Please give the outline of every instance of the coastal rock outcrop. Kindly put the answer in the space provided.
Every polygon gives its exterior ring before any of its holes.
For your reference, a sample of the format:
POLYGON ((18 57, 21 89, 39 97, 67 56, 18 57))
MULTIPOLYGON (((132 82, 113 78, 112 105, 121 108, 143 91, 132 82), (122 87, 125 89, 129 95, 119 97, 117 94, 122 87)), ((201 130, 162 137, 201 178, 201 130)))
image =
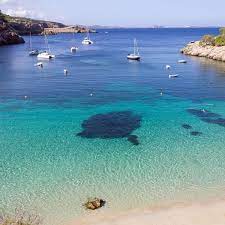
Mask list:
POLYGON ((85 208, 91 210, 95 210, 100 208, 104 206, 106 202, 102 199, 98 198, 93 198, 95 199, 88 199, 88 201, 84 204, 85 208))
POLYGON ((181 49, 181 53, 187 55, 193 56, 204 57, 211 59, 225 62, 225 46, 209 46, 211 45, 202 46, 200 43, 200 41, 195 41, 197 42, 189 43, 185 48, 181 49))
POLYGON ((1 16, 2 15, 0 11, 0 47, 2 45, 18 44, 23 43, 25 42, 23 38, 20 36, 18 34, 13 28, 11 28, 7 21, 1 16))
POLYGON ((67 26, 61 23, 49 21, 30 19, 31 18, 17 17, 10 16, 5 14, 0 11, 0 21, 4 21, 11 29, 19 35, 30 35, 30 33, 33 35, 41 35, 46 34, 51 35, 61 33, 83 33, 88 32, 88 31, 92 33, 96 32, 95 30, 91 30, 79 25, 73 26, 67 26))

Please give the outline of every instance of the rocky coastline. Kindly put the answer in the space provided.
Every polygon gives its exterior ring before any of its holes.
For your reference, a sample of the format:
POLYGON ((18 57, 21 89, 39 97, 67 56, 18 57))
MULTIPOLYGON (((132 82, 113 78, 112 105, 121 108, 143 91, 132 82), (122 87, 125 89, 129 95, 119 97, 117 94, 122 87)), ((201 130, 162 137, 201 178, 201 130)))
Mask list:
POLYGON ((97 31, 91 30, 90 30, 82 26, 67 26, 61 23, 48 21, 36 20, 28 18, 18 17, 13 17, 5 14, 0 11, 0 46, 2 45, 17 44, 24 43, 24 39, 20 36, 25 35, 41 35, 45 34, 49 35, 53 35, 61 33, 70 33, 74 32, 75 33, 95 32, 97 31))
POLYGON ((221 28, 220 30, 220 34, 218 36, 208 35, 204 35, 200 41, 190 42, 187 46, 182 49, 181 48, 181 53, 187 55, 201 57, 203 57, 219 61, 225 62, 225 28, 221 28))
POLYGON ((25 43, 24 39, 11 27, 10 26, 6 20, 1 16, 1 11, 0 14, 0 46, 5 45, 18 44, 25 43))

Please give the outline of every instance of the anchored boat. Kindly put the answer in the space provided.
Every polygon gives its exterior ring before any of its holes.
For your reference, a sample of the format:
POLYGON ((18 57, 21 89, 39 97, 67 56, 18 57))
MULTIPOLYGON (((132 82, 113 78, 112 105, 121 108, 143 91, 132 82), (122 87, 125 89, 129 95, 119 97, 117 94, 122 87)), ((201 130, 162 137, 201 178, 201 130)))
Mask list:
POLYGON ((82 42, 83 45, 91 45, 95 43, 90 39, 90 34, 88 30, 87 35, 82 42))
POLYGON ((51 52, 48 41, 47 36, 45 33, 44 37, 45 35, 45 43, 46 47, 48 50, 49 51, 45 51, 43 52, 38 54, 37 57, 39 59, 51 59, 55 58, 55 55, 51 54, 51 52))
POLYGON ((39 52, 37 49, 33 49, 32 44, 32 40, 31 33, 30 31, 30 35, 29 48, 30 48, 29 55, 32 56, 36 56, 40 53, 39 52))
POLYGON ((141 58, 138 47, 137 42, 137 41, 138 40, 134 39, 134 52, 132 54, 128 54, 127 57, 127 59, 131 60, 135 60, 139 61, 141 58))

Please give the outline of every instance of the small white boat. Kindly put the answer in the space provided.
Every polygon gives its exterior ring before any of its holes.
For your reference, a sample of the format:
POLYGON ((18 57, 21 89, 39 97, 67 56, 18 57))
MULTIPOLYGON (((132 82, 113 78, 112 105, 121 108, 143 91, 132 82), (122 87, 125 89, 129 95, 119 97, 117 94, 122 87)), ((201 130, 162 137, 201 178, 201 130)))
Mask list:
POLYGON ((29 55, 32 56, 36 56, 40 53, 39 52, 37 49, 33 49, 32 44, 31 31, 30 34, 30 39, 29 43, 30 47, 29 55))
POLYGON ((43 67, 43 63, 41 62, 36 63, 34 66, 41 67, 43 67))
POLYGON ((180 76, 177 74, 173 74, 169 75, 170 80, 172 78, 178 78, 180 76))
POLYGON ((66 69, 64 69, 64 75, 68 75, 68 70, 66 69))
POLYGON ((141 57, 139 53, 139 50, 137 45, 137 41, 138 40, 134 39, 134 52, 131 54, 129 54, 127 55, 127 59, 131 60, 135 60, 138 61, 142 58, 141 57))
POLYGON ((170 65, 166 65, 166 69, 169 70, 171 69, 171 66, 170 65))
POLYGON ((37 57, 39 59, 51 59, 55 58, 55 55, 53 54, 51 54, 51 52, 48 41, 47 36, 45 33, 45 43, 46 47, 48 50, 49 51, 45 51, 38 54, 37 57))
POLYGON ((187 61, 185 60, 178 60, 178 63, 187 63, 187 61))
MULTIPOLYGON (((72 47, 71 47, 70 51, 71 49, 71 53, 73 53, 77 51, 78 49, 79 48, 74 46, 72 47)), ((73 39, 75 43, 75 32, 73 32, 73 39)))
POLYGON ((55 58, 55 55, 51 54, 47 52, 43 52, 37 55, 38 60, 39 59, 51 59, 55 58))
POLYGON ((78 47, 71 47, 71 51, 72 53, 77 51, 78 49, 78 47))
POLYGON ((87 38, 86 36, 82 42, 83 45, 91 45, 95 43, 90 39, 90 35, 88 31, 87 36, 87 38))

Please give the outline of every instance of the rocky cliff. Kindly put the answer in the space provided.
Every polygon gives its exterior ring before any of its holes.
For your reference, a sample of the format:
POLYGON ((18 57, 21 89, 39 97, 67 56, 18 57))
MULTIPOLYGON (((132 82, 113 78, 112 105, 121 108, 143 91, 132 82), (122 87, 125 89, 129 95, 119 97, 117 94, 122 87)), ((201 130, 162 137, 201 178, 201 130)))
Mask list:
POLYGON ((66 27, 64 24, 55 22, 48 21, 36 20, 28 18, 18 17, 13 17, 8 15, 2 14, 4 17, 4 19, 10 26, 12 28, 16 31, 17 31, 19 35, 28 35, 31 33, 34 35, 38 35, 42 33, 43 32, 45 28, 62 28, 66 27))
POLYGON ((189 43, 185 48, 181 49, 181 53, 185 54, 186 55, 196 56, 201 57, 205 57, 207 58, 216 60, 225 62, 225 46, 217 46, 203 45, 202 46, 200 41, 195 41, 197 42, 189 43))
POLYGON ((5 19, 4 14, 1 13, 1 10, 0 13, 0 46, 3 45, 17 44, 24 43, 24 39, 20 36, 18 34, 12 27, 10 27, 9 23, 5 19))

